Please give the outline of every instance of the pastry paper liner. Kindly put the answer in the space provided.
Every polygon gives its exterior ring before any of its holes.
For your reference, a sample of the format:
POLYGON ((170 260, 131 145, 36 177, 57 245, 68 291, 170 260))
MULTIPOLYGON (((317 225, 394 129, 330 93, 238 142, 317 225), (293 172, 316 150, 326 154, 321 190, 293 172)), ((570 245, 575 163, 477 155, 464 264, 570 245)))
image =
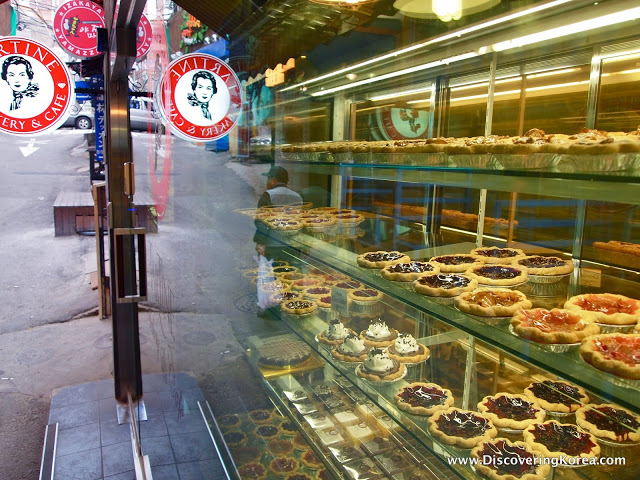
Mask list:
POLYGON ((571 273, 567 274, 559 275, 528 275, 528 281, 532 283, 545 284, 550 284, 557 283, 561 281, 565 278, 570 276, 571 273))
POLYGON ((494 155, 493 160, 504 169, 513 170, 519 170, 542 169, 550 168, 556 166, 561 160, 558 154, 552 153, 531 153, 529 154, 522 154, 494 155))
POLYGON ((456 307, 456 311, 457 310, 471 318, 480 322, 488 325, 493 326, 503 325, 510 322, 513 316, 483 316, 475 315, 463 312, 456 307))
POLYGON ((413 282, 409 282, 411 283, 411 290, 418 294, 422 297, 431 301, 441 304, 449 305, 454 303, 457 296, 446 297, 442 296, 438 297, 439 296, 431 296, 419 293, 415 289, 413 282))
POLYGON ((450 156, 450 160, 456 167, 463 168, 493 169, 501 169, 502 165, 498 162, 494 156, 490 154, 455 154, 450 156))
POLYGON ((622 154, 613 153, 609 154, 589 155, 562 155, 556 169, 562 172, 579 173, 606 172, 616 172, 630 170, 640 167, 640 156, 633 153, 626 153, 622 154))
POLYGON ((285 230, 273 229, 273 231, 282 236, 289 237, 297 235, 302 229, 301 227, 300 229, 292 230, 285 230))
POLYGON ((605 333, 632 333, 636 324, 628 325, 616 325, 600 323, 594 323, 600 327, 600 332, 604 334, 605 333))
POLYGON ((553 353, 565 353, 573 349, 579 348, 582 342, 567 344, 546 344, 533 341, 522 337, 517 334, 514 329, 512 325, 509 325, 509 330, 512 334, 516 336, 522 340, 527 342, 530 344, 535 345, 543 349, 553 353))
POLYGON ((599 454, 603 457, 626 457, 628 454, 633 453, 626 450, 630 447, 637 447, 640 443, 640 442, 619 442, 608 439, 598 438, 597 436, 597 441, 601 448, 601 453, 599 454))
POLYGON ((412 286, 413 280, 409 281, 389 281, 394 285, 396 285, 408 290, 412 290, 412 286))

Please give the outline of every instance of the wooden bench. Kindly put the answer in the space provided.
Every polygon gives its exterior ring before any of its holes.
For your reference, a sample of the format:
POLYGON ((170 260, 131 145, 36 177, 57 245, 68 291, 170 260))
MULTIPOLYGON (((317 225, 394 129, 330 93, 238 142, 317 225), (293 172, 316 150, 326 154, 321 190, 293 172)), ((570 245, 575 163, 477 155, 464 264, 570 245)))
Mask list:
MULTIPOLYGON (((55 236, 65 236, 91 232, 95 232, 94 204, 91 192, 68 192, 62 191, 58 195, 53 205, 55 236)), ((137 209, 137 221, 135 226, 146 228, 147 233, 157 233, 158 229, 154 203, 149 195, 142 193, 137 193, 134 197, 137 209)), ((108 229, 105 217, 105 224, 103 228, 108 229)))

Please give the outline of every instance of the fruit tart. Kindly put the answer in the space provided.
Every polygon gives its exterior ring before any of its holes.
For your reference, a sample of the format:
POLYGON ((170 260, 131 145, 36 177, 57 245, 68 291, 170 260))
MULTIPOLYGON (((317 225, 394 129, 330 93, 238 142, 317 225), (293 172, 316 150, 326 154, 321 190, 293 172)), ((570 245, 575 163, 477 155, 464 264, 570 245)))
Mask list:
POLYGON ((223 435, 224 440, 227 446, 232 447, 238 447, 243 445, 247 443, 248 439, 247 435, 240 431, 230 431, 223 435))
POLYGON ((412 283, 415 291, 423 295, 435 297, 454 297, 464 292, 474 290, 478 284, 477 280, 472 279, 466 275, 450 273, 440 273, 436 274, 428 274, 421 276, 412 283))
POLYGON ((410 262, 410 258, 407 255, 397 251, 377 251, 375 252, 370 252, 362 254, 357 257, 357 262, 359 266, 366 268, 381 269, 394 264, 410 262))
POLYGON ((308 468, 314 470, 318 469, 324 466, 323 462, 321 461, 312 449, 308 449, 301 457, 301 462, 308 468))
POLYGON ((478 473, 492 480, 512 480, 516 479, 527 480, 544 480, 550 472, 551 466, 538 461, 539 454, 523 441, 512 442, 504 438, 496 438, 478 443, 471 451, 471 458, 478 460, 474 467, 478 473))
POLYGON ((280 456, 274 458, 270 463, 270 469, 273 474, 279 477, 284 477, 287 475, 297 472, 299 469, 299 462, 295 458, 291 457, 280 456))
POLYGON ((634 380, 640 380, 640 334, 620 334, 613 333, 596 335, 584 339, 580 348, 580 353, 583 359, 598 369, 612 374, 619 377, 634 380))
POLYGON ((234 461, 237 465, 241 465, 249 463, 257 462, 261 457, 262 453, 257 447, 247 446, 243 446, 232 449, 232 456, 234 461))
POLYGON ((483 265, 484 263, 479 257, 469 254, 454 254, 452 255, 444 255, 432 257, 429 262, 438 265, 441 273, 461 273, 466 271, 471 268, 483 265))
POLYGON ((310 300, 293 300, 291 301, 285 301, 280 304, 281 311, 293 315, 305 315, 313 313, 317 309, 317 305, 314 301, 310 300))
POLYGON ((291 283, 291 289, 295 291, 303 291, 308 288, 313 287, 317 287, 322 286, 322 281, 320 278, 311 276, 305 276, 307 277, 296 280, 291 283))
POLYGON ((386 350, 379 348, 372 348, 363 362, 356 369, 356 374, 361 377, 371 381, 391 381, 402 378, 406 372, 406 368, 404 364, 390 358, 386 350))
POLYGON ((481 247, 472 250, 470 254, 476 256, 486 264, 501 263, 499 264, 511 263, 525 257, 526 255, 521 249, 493 247, 481 247))
POLYGON ((386 347, 392 344, 398 338, 398 331, 393 328, 389 328, 383 320, 379 319, 372 321, 367 329, 361 332, 361 337, 366 345, 374 347, 386 347))
POLYGON ((562 424, 554 420, 552 420, 542 423, 535 423, 531 425, 524 430, 523 435, 526 444, 546 457, 563 457, 586 458, 597 457, 600 452, 600 447, 594 435, 586 432, 577 426, 572 424, 562 424))
POLYGON ((238 472, 242 480, 263 480, 267 478, 268 472, 264 465, 257 463, 250 463, 241 466, 238 468, 238 472))
POLYGON ((317 215, 309 214, 302 219, 302 225, 306 228, 313 231, 320 230, 324 230, 329 228, 336 224, 337 222, 336 218, 332 216, 326 215, 317 215))
POLYGON ((272 304, 280 304, 284 302, 299 300, 303 299, 303 292, 296 292, 285 290, 286 291, 275 292, 270 296, 270 300, 272 304))
POLYGON ((429 357, 430 353, 429 349, 424 345, 417 342, 411 334, 403 333, 399 333, 394 343, 388 346, 387 349, 389 357, 401 363, 418 363, 424 361, 429 357))
POLYGON ((561 381, 544 380, 544 381, 531 383, 525 390, 525 395, 537 401, 542 408, 549 412, 566 413, 574 412, 583 405, 589 402, 589 398, 584 390, 580 387, 561 381))
POLYGON ((536 308, 517 312, 513 317, 511 323, 514 332, 521 337, 531 341, 543 344, 573 344, 581 342, 586 337, 598 334, 600 330, 599 326, 594 323, 594 317, 590 314, 573 310, 536 308))
POLYGON ((370 288, 361 288, 363 289, 350 290, 348 293, 348 299, 354 303, 358 305, 368 306, 374 304, 378 302, 382 299, 383 295, 380 291, 370 288))
POLYGON ((278 439, 273 439, 268 442, 268 449, 271 454, 275 456, 289 455, 294 449, 293 445, 290 441, 286 440, 278 439))
POLYGON ((490 264, 470 268, 467 272, 468 276, 476 280, 480 285, 501 286, 514 286, 526 282, 528 274, 526 268, 520 266, 504 264, 490 264))
POLYGON ((444 410, 453 406, 454 400, 453 396, 450 390, 443 388, 438 385, 433 383, 413 382, 403 387, 395 394, 394 398, 395 402, 399 409, 403 410, 415 415, 431 415, 440 410, 444 410))
POLYGON ((330 321, 327 329, 317 334, 316 339, 317 337, 318 342, 328 345, 338 345, 342 343, 349 334, 356 335, 356 333, 350 329, 345 327, 341 321, 336 319, 330 321))
POLYGON ((518 312, 532 307, 531 301, 527 299, 526 295, 519 291, 500 288, 481 287, 471 292, 464 292, 455 299, 455 305, 460 311, 474 315, 486 317, 509 317, 518 312))
POLYGON ((488 440, 497 436, 497 430, 488 418, 478 413, 457 408, 452 407, 445 410, 438 411, 428 418, 428 424, 429 432, 437 439, 445 444, 454 445, 463 448, 472 448, 480 442, 488 440))
POLYGON ((266 440, 273 439, 279 435, 280 431, 279 427, 275 425, 258 425, 254 430, 254 434, 259 437, 266 440))
POLYGON ((545 410, 539 405, 537 401, 523 394, 517 394, 499 393, 493 396, 485 396, 478 404, 478 411, 491 420, 494 425, 498 428, 517 430, 523 430, 533 423, 540 423, 544 421, 546 414, 545 410))
POLYGON ((529 275, 542 276, 549 276, 564 275, 572 273, 574 268, 572 261, 553 256, 546 256, 532 255, 516 260, 514 263, 527 269, 529 275))
POLYGON ((235 414, 224 414, 217 419, 217 423, 223 430, 227 430, 234 429, 240 426, 241 421, 239 416, 235 414))
POLYGON ((568 309, 585 311, 590 312, 596 317, 596 322, 608 325, 636 325, 640 319, 640 301, 621 295, 606 293, 601 294, 585 294, 572 297, 565 303, 564 308, 568 309))
POLYGON ((316 300, 321 297, 326 296, 331 294, 331 288, 327 286, 313 286, 307 288, 303 290, 305 298, 307 298, 315 301, 316 300))
POLYGON ((619 406, 610 404, 603 404, 599 405, 587 405, 581 408, 576 411, 576 422, 581 428, 599 438, 620 442, 636 443, 640 442, 640 418, 631 411, 619 406))
POLYGON ((439 273, 440 269, 438 265, 428 262, 411 261, 406 263, 398 263, 384 267, 381 271, 381 276, 387 280, 401 282, 408 282, 413 281, 423 274, 430 273, 439 273))
POLYGON ((362 362, 366 358, 370 348, 369 346, 365 344, 364 340, 354 333, 350 333, 345 338, 343 342, 338 345, 331 351, 331 355, 338 360, 346 362, 362 362))

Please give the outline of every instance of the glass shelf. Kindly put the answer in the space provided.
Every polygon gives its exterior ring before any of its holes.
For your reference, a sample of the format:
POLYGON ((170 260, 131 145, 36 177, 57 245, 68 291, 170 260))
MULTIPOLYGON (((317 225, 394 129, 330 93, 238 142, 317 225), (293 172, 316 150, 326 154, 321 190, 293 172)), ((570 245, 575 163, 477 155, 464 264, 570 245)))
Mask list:
MULTIPOLYGON (((400 285, 386 280, 378 275, 377 270, 363 269, 357 265, 356 254, 304 234, 299 234, 292 237, 277 238, 288 245, 289 254, 303 262, 318 266, 324 265, 347 275, 381 291, 388 296, 414 308, 430 317, 441 321, 482 341, 544 370, 586 388, 607 401, 615 402, 640 414, 640 398, 637 393, 637 389, 632 383, 600 371, 583 361, 576 350, 565 353, 553 353, 513 335, 507 325, 493 326, 457 310, 452 306, 437 303, 400 285)), ((435 255, 468 252, 476 246, 470 242, 407 252, 412 259, 427 258, 435 255)), ((313 340, 306 339, 311 344, 313 340)))
MULTIPOLYGON (((285 161, 281 164, 289 170, 292 178, 299 174, 341 175, 345 176, 379 180, 461 187, 509 192, 514 192, 584 200, 599 200, 640 205, 640 154, 633 154, 635 168, 618 171, 595 170, 591 171, 571 171, 568 167, 566 172, 556 167, 544 169, 500 169, 484 167, 457 167, 436 165, 372 164, 359 163, 305 162, 301 161, 293 162, 285 161)), ((604 165, 607 157, 602 157, 604 165)), ((504 155, 505 158, 513 157, 504 155)), ((469 158, 467 163, 472 163, 469 158)))

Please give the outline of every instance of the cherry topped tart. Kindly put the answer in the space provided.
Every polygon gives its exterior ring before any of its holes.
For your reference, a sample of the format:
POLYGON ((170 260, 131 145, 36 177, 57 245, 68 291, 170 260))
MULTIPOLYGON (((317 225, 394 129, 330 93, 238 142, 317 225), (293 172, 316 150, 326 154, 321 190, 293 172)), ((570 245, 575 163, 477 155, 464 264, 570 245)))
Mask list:
POLYGON ((602 324, 611 325, 635 325, 640 319, 640 301, 621 295, 606 293, 600 294, 589 294, 579 295, 572 297, 565 303, 563 308, 590 312, 596 317, 596 321, 602 324))
POLYGON ((429 274, 423 275, 413 282, 414 290, 418 293, 429 296, 438 297, 454 297, 464 292, 474 290, 478 284, 477 280, 472 279, 467 276, 462 274, 446 273, 439 273, 437 274, 429 274))
POLYGON ((640 334, 617 334, 616 333, 595 335, 584 339, 580 349, 580 354, 584 360, 600 370, 604 371, 623 378, 634 380, 640 380, 640 334))
POLYGON ((576 412, 576 422, 580 427, 598 437, 619 442, 634 443, 640 442, 640 418, 632 412, 624 408, 610 404, 602 404, 597 406, 592 405, 588 405, 581 408, 576 412))
POLYGON ((600 452, 600 447, 595 437, 591 434, 582 430, 578 426, 571 424, 561 424, 554 420, 541 423, 534 423, 524 430, 523 435, 526 443, 531 446, 534 450, 540 451, 545 457, 561 457, 565 456, 586 458, 598 456, 600 452))
POLYGON ((348 299, 357 304, 366 305, 372 304, 377 302, 382 299, 382 293, 376 289, 368 288, 361 288, 363 289, 352 290, 348 292, 348 299))
POLYGON ((544 480, 549 473, 551 466, 537 461, 538 453, 525 443, 520 441, 512 442, 503 438, 497 438, 492 440, 482 441, 471 450, 471 457, 478 460, 474 467, 478 472, 488 478, 495 480, 511 480, 515 479, 544 480))
POLYGON ((522 250, 513 248, 487 247, 480 247, 471 251, 470 254, 478 257, 485 263, 510 263, 521 258, 525 257, 525 253, 522 250))
POLYGON ((521 394, 499 393, 493 396, 485 396, 482 401, 478 403, 478 411, 491 420, 494 425, 499 428, 518 430, 522 430, 532 423, 543 422, 545 418, 546 413, 536 400, 521 394))
POLYGON ((359 266, 367 268, 373 268, 380 269, 393 264, 410 262, 410 259, 407 255, 397 251, 378 251, 361 254, 357 258, 357 262, 359 266))
POLYGON ((586 312, 579 312, 574 310, 538 308, 520 311, 513 316, 511 323, 514 332, 521 337, 541 344, 574 344, 589 336, 600 333, 600 327, 594 323, 594 317, 586 312))
POLYGON ((467 272, 468 276, 478 281, 480 285, 501 286, 513 286, 527 281, 527 273, 526 268, 513 265, 499 264, 491 264, 474 267, 467 272))
POLYGON ((388 280, 406 282, 416 280, 421 275, 425 273, 438 273, 440 269, 436 264, 428 262, 411 261, 407 263, 400 263, 387 266, 381 270, 381 276, 388 280))
POLYGON ((534 399, 539 403, 541 407, 550 412, 566 413, 570 413, 575 411, 583 405, 589 402, 589 398, 584 390, 580 387, 572 385, 562 381, 545 380, 541 382, 535 382, 529 385, 525 390, 525 394, 534 399))
POLYGON ((299 462, 295 458, 289 457, 275 457, 270 463, 270 468, 271 472, 277 476, 281 477, 294 472, 298 471, 299 467, 299 462))
POLYGON ((416 415, 431 415, 437 411, 446 409, 452 406, 454 402, 453 396, 450 390, 443 388, 438 385, 433 383, 414 382, 401 388, 396 394, 394 399, 399 409, 403 410, 416 415))
POLYGON ((317 309, 317 305, 314 301, 310 300, 293 300, 289 301, 285 301, 280 304, 280 307, 283 312, 294 315, 304 315, 312 313, 317 309))
POLYGON ((526 256, 526 257, 516 260, 514 264, 527 268, 530 275, 548 276, 563 275, 572 273, 574 267, 572 261, 552 256, 526 256))
POLYGON ((265 466, 259 463, 251 463, 240 466, 238 469, 239 476, 244 480, 262 480, 267 478, 268 472, 265 467, 265 466))
POLYGON ((523 309, 531 308, 532 304, 523 293, 518 291, 500 288, 485 287, 476 289, 475 291, 463 293, 456 298, 455 303, 457 308, 462 311, 469 314, 486 317, 510 317, 515 313, 523 309))
POLYGON ((481 414, 452 407, 445 410, 439 410, 428 419, 429 430, 432 435, 444 443, 451 445, 456 445, 463 448, 471 448, 481 441, 488 440, 497 436, 497 431, 490 420, 481 414))
POLYGON ((451 255, 444 255, 432 257, 429 262, 439 266, 441 272, 446 273, 459 273, 464 272, 470 268, 481 265, 484 263, 479 257, 469 254, 455 254, 451 255))

